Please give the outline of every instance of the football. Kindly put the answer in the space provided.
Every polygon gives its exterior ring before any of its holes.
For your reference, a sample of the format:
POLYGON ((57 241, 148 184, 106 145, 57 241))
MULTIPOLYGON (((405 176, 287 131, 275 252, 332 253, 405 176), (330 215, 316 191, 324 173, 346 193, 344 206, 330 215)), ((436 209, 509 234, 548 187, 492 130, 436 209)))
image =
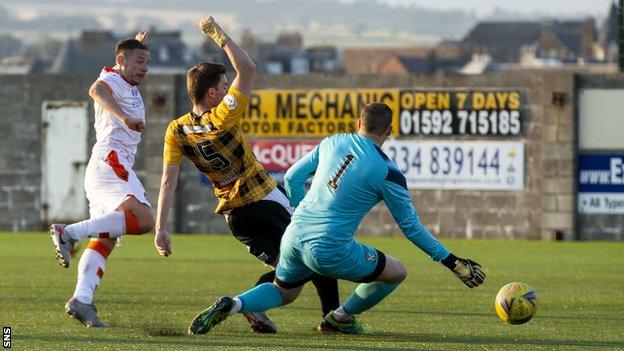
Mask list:
POLYGON ((512 282, 502 287, 499 291, 495 299, 495 307, 497 315, 505 322, 514 325, 523 324, 531 320, 537 311, 538 303, 536 291, 530 286, 521 282, 512 282))

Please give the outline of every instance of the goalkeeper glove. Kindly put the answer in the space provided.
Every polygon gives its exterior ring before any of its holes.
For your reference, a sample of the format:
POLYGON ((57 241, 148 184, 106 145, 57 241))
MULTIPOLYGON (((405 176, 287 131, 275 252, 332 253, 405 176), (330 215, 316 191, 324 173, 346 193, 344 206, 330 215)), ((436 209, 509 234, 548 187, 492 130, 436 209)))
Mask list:
POLYGON ((216 44, 223 48, 229 39, 228 35, 224 32, 212 17, 201 19, 198 24, 200 28, 203 33, 209 36, 214 40, 216 44))
POLYGON ((481 265, 469 259, 459 258, 451 254, 449 256, 441 261, 449 269, 466 285, 470 288, 478 286, 484 282, 486 276, 482 269, 481 265))

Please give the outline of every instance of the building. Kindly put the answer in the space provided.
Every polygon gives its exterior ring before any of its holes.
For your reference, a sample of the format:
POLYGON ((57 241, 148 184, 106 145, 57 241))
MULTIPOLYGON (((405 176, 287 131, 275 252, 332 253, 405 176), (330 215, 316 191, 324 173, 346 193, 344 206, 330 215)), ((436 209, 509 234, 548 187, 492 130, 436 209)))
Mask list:
MULTIPOLYGON (((98 74, 103 66, 113 66, 115 62, 114 50, 117 42, 123 39, 132 37, 134 33, 122 38, 114 36, 112 32, 103 30, 89 30, 81 32, 78 38, 65 40, 49 71, 54 74, 98 74)), ((184 72, 195 60, 195 56, 187 49, 186 45, 181 39, 181 33, 177 31, 159 31, 152 29, 149 34, 148 40, 151 56, 150 69, 151 73, 171 73, 184 72)))
POLYGON ((332 73, 342 71, 341 63, 337 47, 329 45, 319 45, 306 48, 305 51, 307 59, 309 63, 309 73, 332 73))
POLYGON ((423 56, 409 56, 390 54, 381 62, 378 68, 378 73, 386 75, 393 74, 427 73, 433 72, 435 63, 435 57, 432 51, 423 56))
POLYGON ((577 21, 487 21, 478 23, 465 37, 462 41, 463 49, 472 54, 488 54, 494 62, 509 63, 520 63, 522 55, 528 50, 534 52, 535 57, 560 60, 562 62, 590 62, 596 60, 594 47, 597 37, 594 18, 587 18, 577 21))
POLYGON ((78 38, 74 39, 68 39, 64 42, 52 64, 49 73, 56 74, 98 74, 104 65, 111 66, 115 64, 114 49, 117 41, 111 31, 95 30, 82 31, 78 38))
POLYGON ((190 66, 194 65, 197 60, 195 55, 190 51, 182 40, 180 31, 159 31, 152 29, 148 38, 148 44, 151 54, 151 60, 149 69, 151 73, 184 73, 190 66))
POLYGON ((384 74, 388 75, 405 74, 425 74, 437 72, 458 72, 464 64, 469 61, 469 57, 462 48, 461 43, 453 41, 444 41, 433 47, 380 47, 346 48, 344 52, 344 69, 346 73, 357 74, 384 74))
POLYGON ((258 73, 277 74, 293 74, 298 75, 312 73, 333 73, 341 71, 340 61, 337 49, 333 46, 326 45, 314 46, 305 48, 303 44, 303 37, 301 33, 297 32, 283 32, 278 35, 275 42, 264 42, 248 31, 244 31, 241 40, 241 45, 253 59, 256 65, 258 73))
POLYGON ((602 59, 607 62, 618 62, 619 57, 618 40, 618 8, 615 3, 611 3, 607 16, 598 34, 598 44, 597 46, 602 59))
POLYGON ((45 68, 45 63, 33 56, 26 54, 11 56, 0 59, 0 75, 4 74, 8 75, 17 74, 34 74, 43 73, 45 68))
POLYGON ((344 69, 347 74, 380 74, 385 71, 387 74, 397 74, 409 72, 417 73, 424 69, 430 70, 429 64, 426 62, 431 52, 431 47, 359 47, 355 48, 344 48, 343 61, 344 69), (417 69, 417 71, 412 71, 412 69, 417 69))

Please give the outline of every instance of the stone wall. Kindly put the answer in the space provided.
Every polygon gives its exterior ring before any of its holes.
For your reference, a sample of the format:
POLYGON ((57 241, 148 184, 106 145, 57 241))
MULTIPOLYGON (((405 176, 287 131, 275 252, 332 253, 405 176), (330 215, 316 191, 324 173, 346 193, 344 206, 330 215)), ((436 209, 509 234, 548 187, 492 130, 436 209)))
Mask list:
MULTIPOLYGON (((573 105, 574 75, 540 72, 518 72, 503 74, 474 76, 454 75, 402 76, 351 76, 347 77, 295 76, 284 77, 266 76, 257 81, 257 87, 288 88, 353 87, 494 88, 520 88, 524 93, 523 104, 526 108, 523 136, 512 139, 525 141, 525 190, 521 192, 448 190, 412 190, 413 199, 422 221, 436 234, 446 237, 489 238, 518 238, 551 239, 557 230, 571 240, 574 229, 573 197, 574 133, 573 105), (553 104, 553 93, 561 93, 565 97, 562 105, 553 104)), ((384 204, 379 204, 367 215, 360 228, 360 232, 372 235, 401 235, 384 204)), ((482 137, 452 137, 448 140, 482 140, 482 137)), ((487 137, 487 140, 509 140, 509 138, 487 137)), ((429 137, 436 140, 444 137, 429 137)))
MULTIPOLYGON (((424 223, 435 233, 443 237, 551 239, 557 230, 570 240, 574 231, 574 167, 576 138, 574 128, 574 77, 571 73, 517 72, 504 74, 475 76, 447 75, 415 76, 373 76, 369 75, 347 76, 259 76, 256 81, 256 88, 364 88, 368 87, 479 88, 513 88, 522 90, 526 109, 523 135, 511 139, 525 141, 525 190, 519 191, 412 190, 414 202, 424 223)), ((41 105, 44 100, 72 100, 91 101, 86 92, 94 77, 42 76, 0 76, 0 101, 4 107, 0 112, 4 137, 0 151, 0 230, 41 230, 47 225, 39 220, 40 202, 41 105)), ((156 204, 162 166, 162 138, 168 122, 190 109, 184 88, 184 76, 151 75, 141 89, 147 108, 148 126, 139 150, 135 169, 143 181, 154 208, 156 204)), ((202 183, 198 172, 185 161, 182 168, 170 229, 177 232, 211 233, 228 231, 222 218, 213 212, 216 203, 210 187, 202 183)), ((361 233, 371 235, 401 235, 384 205, 380 203, 364 220, 360 228, 361 233)), ((448 140, 483 140, 478 137, 454 137, 448 140)), ((509 138, 489 137, 486 140, 509 140, 509 138)))

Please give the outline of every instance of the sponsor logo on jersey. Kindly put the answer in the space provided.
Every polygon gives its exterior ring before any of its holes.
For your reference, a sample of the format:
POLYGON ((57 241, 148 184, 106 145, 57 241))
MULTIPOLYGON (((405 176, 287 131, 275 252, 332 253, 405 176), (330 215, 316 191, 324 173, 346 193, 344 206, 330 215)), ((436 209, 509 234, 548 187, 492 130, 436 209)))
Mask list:
POLYGON ((199 134, 206 133, 212 131, 212 125, 210 124, 208 125, 200 125, 202 126, 194 125, 186 125, 182 126, 184 134, 199 134))

